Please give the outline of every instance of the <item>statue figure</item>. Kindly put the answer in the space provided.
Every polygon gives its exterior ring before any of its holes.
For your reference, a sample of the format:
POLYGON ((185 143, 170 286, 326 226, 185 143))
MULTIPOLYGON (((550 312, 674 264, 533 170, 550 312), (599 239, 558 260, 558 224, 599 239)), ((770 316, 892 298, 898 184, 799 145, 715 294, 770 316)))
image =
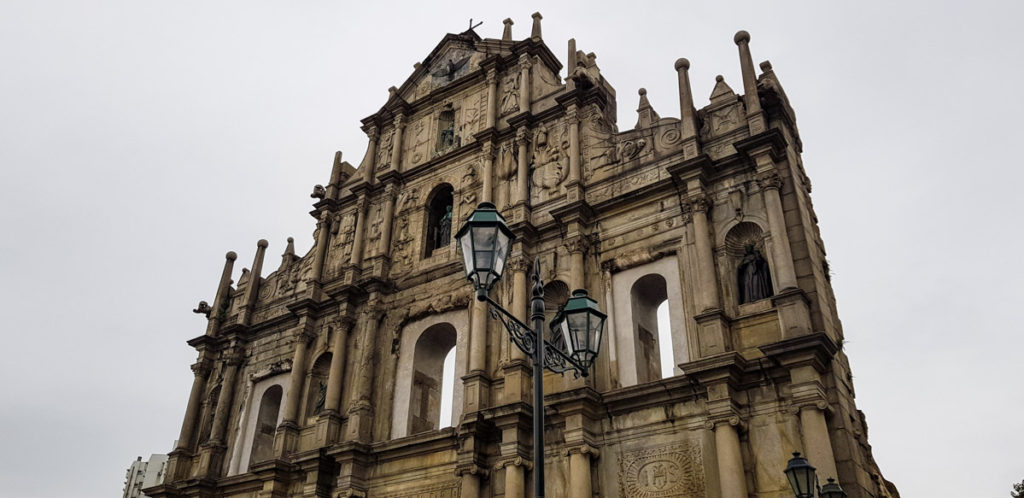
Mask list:
POLYGON ((327 388, 327 383, 322 380, 319 383, 319 392, 316 400, 316 404, 313 410, 314 414, 318 414, 324 409, 325 405, 327 388))
POLYGON ((768 264, 761 254, 751 245, 746 245, 744 255, 737 268, 740 304, 756 301, 773 295, 771 279, 768 264))
POLYGON ((208 317, 212 311, 212 307, 205 301, 199 301, 197 308, 193 309, 193 313, 199 314, 203 314, 208 317))
POLYGON ((435 248, 440 248, 448 245, 450 241, 452 217, 452 205, 446 206, 446 211, 439 221, 435 233, 435 248))
POLYGON ((326 195, 326 189, 322 185, 318 184, 313 187, 313 192, 309 197, 319 199, 324 199, 326 195))

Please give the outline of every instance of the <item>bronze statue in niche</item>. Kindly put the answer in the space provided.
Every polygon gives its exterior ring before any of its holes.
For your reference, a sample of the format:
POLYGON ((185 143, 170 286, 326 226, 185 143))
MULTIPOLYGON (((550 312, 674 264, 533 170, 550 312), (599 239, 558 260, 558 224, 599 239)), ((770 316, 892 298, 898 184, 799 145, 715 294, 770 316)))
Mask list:
POLYGON ((753 245, 746 245, 744 255, 737 268, 740 304, 748 303, 767 298, 773 295, 771 279, 767 261, 753 245))

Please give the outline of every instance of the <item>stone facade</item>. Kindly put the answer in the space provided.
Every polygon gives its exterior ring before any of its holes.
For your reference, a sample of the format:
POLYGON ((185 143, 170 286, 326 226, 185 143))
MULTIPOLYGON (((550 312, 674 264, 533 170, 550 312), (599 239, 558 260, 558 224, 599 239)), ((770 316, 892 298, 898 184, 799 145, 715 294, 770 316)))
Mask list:
POLYGON ((336 155, 328 184, 314 189, 315 246, 304 256, 296 255, 290 238, 278 270, 262 275, 267 241, 259 241, 253 265, 232 283, 235 254, 229 252, 214 302, 195 309, 209 317, 206 333, 188 342, 198 350, 194 384, 165 483, 146 491, 153 496, 310 497, 522 497, 531 495, 531 364, 473 297, 451 235, 481 201, 495 202, 517 235, 506 274, 491 296, 525 320, 529 261, 540 258, 550 295, 567 297, 569 289, 587 289, 609 315, 600 355, 589 378, 545 374, 547 494, 553 497, 790 497, 783 470, 792 451, 804 452, 823 479, 835 476, 851 497, 898 496, 872 459, 864 416, 854 405, 854 390, 807 177, 794 112, 769 62, 756 73, 745 31, 736 35, 745 94, 738 96, 720 76, 707 106, 694 108, 686 59, 676 60, 681 118, 661 118, 641 88, 636 126, 621 132, 616 123, 616 93, 590 55, 569 41, 566 78, 559 77, 563 65, 542 40, 539 14, 534 14, 531 37, 513 41, 509 19, 502 39, 482 39, 472 30, 446 36, 377 112, 361 121, 370 143, 357 169, 336 155), (454 427, 437 429, 441 359, 454 347, 456 367, 454 427), (657 351, 669 335, 676 375, 662 379, 657 351), (668 300, 671 334, 658 334, 654 309, 668 300))

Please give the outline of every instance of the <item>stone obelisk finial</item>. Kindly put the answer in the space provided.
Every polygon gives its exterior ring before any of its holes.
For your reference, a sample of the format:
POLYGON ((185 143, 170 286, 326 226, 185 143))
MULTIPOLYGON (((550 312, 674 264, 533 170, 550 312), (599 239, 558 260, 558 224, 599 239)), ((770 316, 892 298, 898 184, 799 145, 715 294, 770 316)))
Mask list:
POLYGON ((336 151, 334 158, 330 180, 327 189, 326 198, 331 199, 336 199, 339 190, 341 186, 342 166, 342 151, 336 151))
POLYGON ((541 31, 541 22, 542 16, 538 11, 532 14, 533 24, 531 34, 531 38, 535 40, 539 40, 542 38, 541 31))
POLYGON ((677 72, 678 77, 681 129, 681 139, 684 145, 684 157, 688 159, 695 156, 700 152, 697 143, 697 133, 696 112, 694 108, 691 87, 688 74, 690 63, 687 58, 681 58, 676 61, 674 66, 677 72))
POLYGON ((223 309, 226 302, 232 281, 231 276, 234 262, 237 258, 237 253, 230 251, 225 254, 226 259, 218 286, 208 324, 206 335, 211 336, 215 335, 224 314, 223 309))
POLYGON ((744 91, 744 101, 746 106, 748 125, 752 134, 764 131, 765 127, 763 115, 760 105, 757 89, 755 69, 749 47, 750 36, 748 32, 741 30, 733 38, 739 49, 740 60, 744 91))
POLYGON ((240 314, 242 323, 246 325, 251 324, 251 317, 256 305, 263 263, 266 249, 269 245, 268 241, 264 239, 260 239, 257 243, 257 249, 250 273, 248 285, 245 293, 244 306, 240 314))
POLYGON ((502 41, 512 41, 512 26, 514 23, 511 18, 507 18, 503 20, 504 27, 502 37, 502 41))

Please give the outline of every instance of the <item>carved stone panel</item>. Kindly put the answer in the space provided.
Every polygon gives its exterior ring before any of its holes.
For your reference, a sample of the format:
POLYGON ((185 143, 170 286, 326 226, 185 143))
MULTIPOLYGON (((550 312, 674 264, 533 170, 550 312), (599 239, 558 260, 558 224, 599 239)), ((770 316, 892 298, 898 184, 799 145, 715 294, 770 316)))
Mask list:
POLYGON ((699 441, 694 440, 675 444, 626 452, 619 457, 619 496, 632 498, 705 497, 705 481, 701 447, 699 441))
POLYGON ((419 486, 414 490, 408 490, 389 493, 375 494, 371 495, 381 498, 459 498, 460 494, 460 488, 458 480, 449 482, 423 486, 419 486))

